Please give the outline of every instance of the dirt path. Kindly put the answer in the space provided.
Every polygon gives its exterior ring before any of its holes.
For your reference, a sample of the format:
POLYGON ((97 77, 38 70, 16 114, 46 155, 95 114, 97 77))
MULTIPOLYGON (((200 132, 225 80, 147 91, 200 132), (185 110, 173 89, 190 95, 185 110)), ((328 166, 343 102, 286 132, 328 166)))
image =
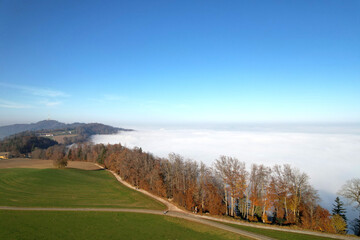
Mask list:
MULTIPOLYGON (((112 173, 118 181, 129 188, 133 189, 146 195, 159 201, 165 205, 167 206, 167 210, 170 211, 181 212, 185 213, 185 212, 173 204, 168 201, 145 190, 136 188, 122 179, 118 174, 113 171, 106 169, 108 171, 112 173)), ((105 169, 105 168, 98 164, 94 164, 100 168, 105 169)))
POLYGON ((63 211, 90 212, 128 212, 153 214, 160 215, 164 215, 163 211, 159 210, 141 209, 137 209, 117 208, 53 208, 33 207, 18 207, 0 206, 0 210, 24 211, 63 211))
POLYGON ((317 236, 327 238, 335 239, 352 240, 360 240, 360 238, 355 236, 347 235, 343 235, 324 233, 306 230, 302 230, 290 229, 286 228, 286 229, 280 227, 272 226, 261 225, 243 222, 238 221, 234 220, 219 219, 219 218, 209 216, 199 215, 200 216, 195 216, 203 219, 207 219, 212 221, 216 221, 238 225, 245 226, 262 229, 273 230, 285 232, 289 232, 303 234, 314 236, 317 236))

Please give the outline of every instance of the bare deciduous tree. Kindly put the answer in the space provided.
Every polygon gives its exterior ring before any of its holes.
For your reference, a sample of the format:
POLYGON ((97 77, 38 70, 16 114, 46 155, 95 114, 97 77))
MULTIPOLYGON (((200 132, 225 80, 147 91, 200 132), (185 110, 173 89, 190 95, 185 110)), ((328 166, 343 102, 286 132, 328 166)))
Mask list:
POLYGON ((354 178, 352 179, 347 181, 342 187, 338 193, 340 195, 347 199, 348 199, 350 204, 355 204, 355 207, 360 210, 360 179, 358 178, 354 178))

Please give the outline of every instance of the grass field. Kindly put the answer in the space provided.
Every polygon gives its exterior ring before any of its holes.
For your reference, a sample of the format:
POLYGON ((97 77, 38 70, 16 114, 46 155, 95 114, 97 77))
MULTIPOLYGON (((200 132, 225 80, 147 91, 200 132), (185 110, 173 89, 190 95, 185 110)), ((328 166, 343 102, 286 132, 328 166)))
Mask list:
POLYGON ((41 240, 49 239, 53 240, 74 239, 79 240, 86 239, 90 239, 94 240, 99 239, 188 239, 215 239, 248 239, 238 235, 217 229, 210 229, 210 227, 200 224, 180 219, 164 216, 145 214, 132 213, 90 212, 43 212, 11 211, 0 211, 0 239, 4 239, 41 240))
POLYGON ((275 239, 284 240, 290 240, 288 239, 295 240, 321 240, 330 239, 328 238, 311 235, 296 233, 281 231, 265 229, 255 228, 256 227, 243 226, 235 224, 224 223, 224 224, 243 230, 270 237, 275 239))
POLYGON ((118 182, 109 172, 102 170, 90 171, 75 169, 30 169, 12 168, 10 169, 0 169, 0 206, 39 207, 77 207, 122 208, 166 209, 166 207, 161 203, 133 190, 126 187, 118 182))

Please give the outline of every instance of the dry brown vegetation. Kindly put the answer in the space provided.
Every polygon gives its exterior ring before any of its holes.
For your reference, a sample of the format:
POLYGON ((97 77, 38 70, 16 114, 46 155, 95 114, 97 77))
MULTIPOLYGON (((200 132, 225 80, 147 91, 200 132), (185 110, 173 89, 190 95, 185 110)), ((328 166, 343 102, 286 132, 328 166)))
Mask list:
POLYGON ((78 136, 77 134, 69 134, 65 135, 61 135, 53 136, 53 140, 57 141, 59 144, 64 144, 65 142, 65 138, 70 138, 78 136))
MULTIPOLYGON (((25 158, 13 158, 15 159, 0 160, 0 169, 5 168, 37 168, 41 169, 50 168, 54 168, 53 161, 51 160, 31 159, 25 158)), ((71 168, 87 170, 96 170, 101 169, 93 163, 89 162, 71 161, 69 161, 67 167, 65 168, 71 168)))

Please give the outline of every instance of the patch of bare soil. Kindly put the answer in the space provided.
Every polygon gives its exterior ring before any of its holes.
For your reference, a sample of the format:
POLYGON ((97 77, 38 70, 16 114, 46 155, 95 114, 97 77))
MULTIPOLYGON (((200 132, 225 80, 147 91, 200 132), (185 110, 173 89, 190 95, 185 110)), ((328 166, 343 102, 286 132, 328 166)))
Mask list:
POLYGON ((65 137, 69 138, 78 136, 76 135, 78 134, 68 134, 66 135, 61 135, 53 136, 53 139, 59 143, 60 144, 64 144, 64 139, 65 137))
MULTIPOLYGON (((41 169, 50 168, 54 168, 53 161, 51 160, 31 159, 27 158, 14 158, 12 159, 0 160, 0 169, 3 168, 36 168, 41 169)), ((73 168, 87 170, 96 170, 100 169, 98 166, 93 163, 89 162, 72 161, 68 161, 68 164, 67 168, 73 168)))
POLYGON ((100 168, 95 164, 91 162, 72 161, 68 161, 68 165, 67 168, 73 168, 87 170, 97 170, 102 169, 100 168))

